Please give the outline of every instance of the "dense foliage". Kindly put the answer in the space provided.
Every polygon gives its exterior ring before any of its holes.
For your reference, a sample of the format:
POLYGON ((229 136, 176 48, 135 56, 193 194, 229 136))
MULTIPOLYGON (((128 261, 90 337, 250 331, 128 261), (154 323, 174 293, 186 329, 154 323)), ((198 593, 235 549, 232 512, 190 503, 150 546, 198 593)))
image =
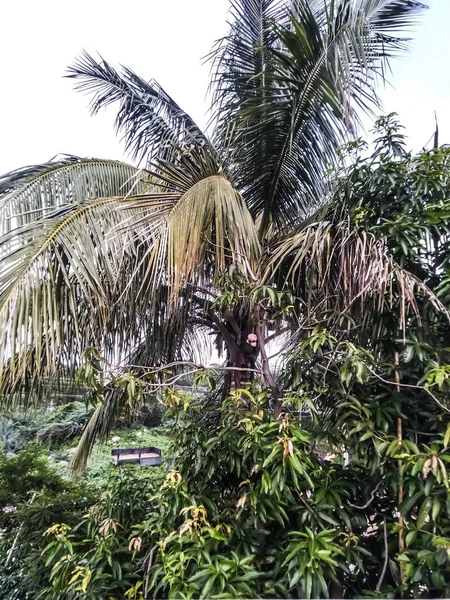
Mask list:
MULTIPOLYGON (((110 598, 377 597, 448 597, 450 574, 450 499, 447 467, 450 462, 449 343, 449 297, 450 149, 443 147, 413 155, 405 152, 402 132, 393 116, 380 120, 376 147, 370 156, 362 142, 351 144, 336 175, 335 199, 322 220, 308 227, 328 227, 333 241, 354 236, 368 245, 371 237, 388 249, 393 261, 409 271, 416 295, 400 294, 395 286, 379 286, 386 298, 373 291, 359 296, 344 310, 340 298, 324 298, 320 279, 314 279, 309 288, 314 311, 302 311, 295 286, 288 290, 292 303, 270 313, 270 323, 294 310, 299 325, 280 352, 276 383, 282 393, 280 418, 273 420, 274 394, 257 381, 221 400, 220 385, 206 399, 168 388, 166 395, 172 442, 166 478, 147 480, 128 470, 112 479, 100 499, 82 516, 53 520, 44 538, 48 577, 41 585, 41 598, 110 598)), ((229 302, 230 289, 250 284, 230 274, 224 281, 223 303, 229 302)), ((209 369, 201 381, 213 381, 214 369, 209 369)), ((274 305, 282 292, 271 291, 274 305)))
MULTIPOLYGON (((31 596, 69 600, 85 598, 444 597, 450 594, 450 505, 446 467, 449 461, 450 150, 444 146, 413 156, 406 152, 402 131, 392 114, 377 121, 373 152, 360 140, 336 150, 358 121, 356 109, 377 105, 375 79, 405 42, 399 33, 423 6, 418 1, 374 0, 328 2, 281 0, 233 0, 231 30, 212 53, 214 98, 211 136, 206 135, 158 84, 85 55, 69 70, 80 88, 91 93, 93 112, 118 101, 117 126, 142 169, 115 162, 71 157, 9 173, 0 179, 0 326, 5 330, 0 345, 1 408, 51 404, 51 391, 63 384, 81 384, 93 409, 71 464, 80 475, 97 438, 106 437, 117 421, 164 397, 172 440, 165 478, 137 476, 138 470, 120 471, 103 485, 67 483, 32 447, 0 462, 5 489, 0 545, 6 557, 2 585, 13 600, 31 596), (191 379, 211 389, 206 398, 182 393, 176 385, 191 379), (215 343, 219 363, 205 369, 201 355, 215 343), (27 592, 18 584, 26 575, 32 582, 27 592), (11 474, 24 474, 21 489, 11 474)), ((55 419, 34 435, 50 445, 79 434, 86 410, 71 421, 55 419)), ((20 445, 10 421, 3 422, 2 447, 15 453, 20 445)))
POLYGON ((93 409, 82 402, 78 401, 68 402, 67 401, 48 411, 29 411, 25 413, 18 411, 7 413, 0 415, 0 450, 7 453, 16 452, 24 447, 27 442, 34 441, 41 442, 51 445, 57 445, 62 442, 72 439, 80 434, 93 413, 93 409))
MULTIPOLYGON (((219 422, 204 420, 205 404, 172 393, 170 415, 176 418, 174 446, 179 450, 173 467, 160 488, 134 480, 123 480, 73 529, 57 525, 51 532, 55 537, 45 551, 53 564, 51 597, 79 598, 120 597, 220 598, 277 597, 422 597, 446 597, 448 593, 450 526, 447 476, 444 467, 450 460, 442 421, 431 442, 416 444, 406 437, 399 445, 395 430, 401 399, 390 391, 384 404, 355 390, 337 403, 335 412, 326 419, 327 428, 319 417, 296 419, 297 410, 303 401, 297 395, 286 399, 289 409, 278 423, 272 420, 267 392, 238 392, 222 405, 219 422), (405 549, 399 553, 399 530, 404 536, 405 549), (329 461, 329 448, 335 448, 336 458, 329 461), (398 503, 399 486, 403 488, 403 501, 398 503), (401 478, 399 472, 399 456, 403 462, 401 478), (340 443, 345 443, 348 463, 340 443), (349 429, 343 435, 343 419, 349 429)), ((434 415, 432 430, 440 419, 434 406, 423 411, 434 415)))
MULTIPOLYGON (((43 441, 29 443, 21 436, 24 447, 0 453, 0 597, 9 600, 31 600, 38 597, 44 588, 48 587, 50 571, 45 565, 45 558, 42 553, 49 540, 43 533, 55 524, 62 522, 75 526, 105 491, 112 494, 115 487, 120 487, 118 495, 128 502, 123 511, 129 512, 133 523, 145 517, 145 513, 136 513, 138 504, 133 496, 130 481, 134 480, 144 500, 147 480, 162 478, 162 467, 142 470, 130 467, 127 474, 117 473, 117 468, 110 463, 111 446, 135 447, 153 445, 160 447, 167 458, 168 440, 161 429, 148 429, 138 423, 126 428, 120 423, 111 433, 108 445, 99 445, 94 451, 84 478, 76 482, 68 479, 67 463, 78 439, 43 441)), ((42 424, 48 422, 48 415, 40 412, 21 417, 21 434, 39 431, 42 424)), ((70 428, 75 412, 81 413, 80 406, 76 412, 68 405, 63 405, 55 412, 59 427, 70 428), (66 421, 62 420, 65 413, 66 421)), ((17 426, 18 416, 10 420, 17 426)), ((117 497, 114 503, 117 510, 117 497)))
POLYGON ((48 573, 42 553, 47 543, 43 533, 47 528, 60 521, 75 525, 85 510, 93 503, 95 497, 83 484, 76 484, 63 477, 55 467, 49 465, 48 457, 38 444, 32 443, 17 454, 9 456, 0 452, 0 597, 9 600, 34 600, 48 581, 48 573))

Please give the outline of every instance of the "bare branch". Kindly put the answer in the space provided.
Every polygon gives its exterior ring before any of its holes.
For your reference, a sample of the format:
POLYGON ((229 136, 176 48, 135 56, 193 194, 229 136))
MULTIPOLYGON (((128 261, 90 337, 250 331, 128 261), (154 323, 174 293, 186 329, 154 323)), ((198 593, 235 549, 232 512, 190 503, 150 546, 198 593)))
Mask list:
POLYGON ((385 560, 384 561, 383 568, 376 586, 376 591, 379 592, 385 576, 389 560, 388 547, 387 531, 386 524, 386 517, 384 517, 383 529, 384 539, 385 560))
POLYGON ((417 385, 413 385, 395 382, 392 382, 383 378, 374 371, 368 367, 368 369, 373 375, 386 384, 403 387, 422 390, 429 394, 436 403, 446 412, 450 413, 450 409, 449 409, 439 401, 433 393, 427 388, 423 386, 417 385))
POLYGON ((373 501, 375 497, 375 495, 383 481, 384 480, 380 480, 380 481, 372 492, 370 498, 365 504, 360 506, 353 504, 349 502, 348 503, 349 506, 356 509, 363 510, 367 508, 373 501))

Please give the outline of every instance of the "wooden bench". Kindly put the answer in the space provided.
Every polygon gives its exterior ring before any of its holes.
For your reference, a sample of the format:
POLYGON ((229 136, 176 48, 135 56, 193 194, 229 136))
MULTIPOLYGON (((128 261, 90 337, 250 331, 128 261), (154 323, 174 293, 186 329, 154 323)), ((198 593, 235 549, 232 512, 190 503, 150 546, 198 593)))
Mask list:
POLYGON ((155 447, 146 447, 142 448, 137 448, 115 449, 111 450, 111 462, 118 466, 125 464, 138 464, 142 466, 157 466, 162 464, 163 460, 160 449, 155 447))

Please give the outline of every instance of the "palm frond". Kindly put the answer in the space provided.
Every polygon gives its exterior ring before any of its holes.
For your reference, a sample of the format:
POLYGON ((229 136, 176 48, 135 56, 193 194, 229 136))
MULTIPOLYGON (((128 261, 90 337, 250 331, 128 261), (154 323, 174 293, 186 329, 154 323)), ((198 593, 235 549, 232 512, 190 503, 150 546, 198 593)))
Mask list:
POLYGON ((110 312, 109 308, 120 297, 118 284, 121 271, 131 258, 130 234, 109 235, 119 223, 130 218, 130 213, 119 209, 130 194, 138 195, 148 186, 137 168, 115 161, 65 157, 60 160, 19 170, 3 176, 0 181, 0 203, 2 230, 0 238, 0 326, 3 334, 0 346, 0 386, 4 394, 26 390, 31 393, 39 386, 45 393, 51 380, 57 381, 72 376, 84 347, 91 345, 114 348, 121 339, 125 339, 130 328, 124 331, 124 317, 110 312))
POLYGON ((104 60, 97 61, 86 52, 68 69, 69 77, 76 79, 76 89, 94 95, 90 104, 92 114, 96 114, 102 108, 119 102, 119 108, 116 120, 116 130, 123 132, 127 151, 129 151, 133 159, 139 162, 161 157, 167 159, 179 152, 181 147, 200 144, 212 149, 208 139, 188 114, 184 112, 156 81, 146 82, 126 67, 122 67, 121 71, 116 70, 104 60))
POLYGON ((214 70, 210 88, 213 93, 213 112, 212 121, 217 127, 218 140, 225 148, 232 138, 228 137, 231 133, 229 127, 236 112, 249 98, 265 98, 267 80, 271 77, 270 56, 265 50, 274 47, 280 47, 280 42, 273 28, 273 23, 285 23, 288 18, 287 6, 290 3, 285 0, 231 0, 231 15, 232 19, 228 35, 217 42, 209 56, 214 70), (260 75, 264 72, 265 78, 262 82, 260 75))
POLYGON ((421 4, 417 2, 402 3, 377 0, 345 0, 330 3, 301 0, 286 2, 241 0, 236 3, 241 14, 253 17, 232 25, 230 34, 215 56, 217 66, 216 117, 221 142, 229 156, 233 180, 244 195, 253 217, 259 220, 260 239, 266 235, 272 221, 278 227, 291 220, 309 216, 327 198, 327 189, 324 184, 327 166, 336 158, 336 149, 357 122, 354 105, 368 109, 377 104, 375 82, 377 75, 382 74, 388 58, 404 45, 404 41, 397 32, 413 21, 421 4))
MULTIPOLYGON (((241 262, 250 269, 258 258, 260 250, 254 225, 243 200, 214 163, 207 160, 210 155, 207 149, 201 148, 181 157, 179 166, 159 161, 158 171, 145 173, 146 180, 133 181, 133 193, 119 197, 96 198, 61 205, 32 222, 26 222, 5 233, 0 239, 0 325, 5 334, 0 345, 0 386, 4 392, 17 390, 31 380, 54 378, 75 370, 85 347, 96 346, 110 362, 119 363, 146 339, 148 355, 159 361, 180 355, 183 335, 189 328, 190 290, 195 282, 212 281, 230 261, 241 262)), ((39 186, 32 200, 36 207, 40 206, 39 186)), ((60 200, 53 198, 50 204, 57 205, 60 200)), ((74 163, 76 179, 79 163, 74 163)), ((85 192, 84 186, 74 188, 85 192)))
POLYGON ((59 159, 42 164, 22 168, 0 176, 0 235, 13 229, 45 217, 58 207, 84 200, 103 197, 124 196, 133 192, 138 193, 142 191, 142 183, 139 178, 139 169, 118 161, 98 159, 84 159, 74 156, 64 156, 59 159))
MULTIPOLYGON (((146 209, 146 215, 140 223, 148 246, 146 257, 146 272, 144 280, 150 298, 161 285, 169 285, 174 302, 179 296, 181 289, 206 282, 206 287, 213 284, 222 270, 231 262, 239 262, 247 272, 251 273, 260 256, 260 247, 254 223, 243 198, 221 171, 220 166, 211 161, 209 152, 201 147, 192 149, 182 157, 178 165, 161 159, 152 175, 156 188, 146 194, 144 199, 139 201, 139 206, 146 209)), ((144 286, 141 278, 138 285, 144 286)), ((132 282, 138 281, 133 275, 132 282)))
POLYGON ((121 398, 119 393, 115 390, 109 393, 103 403, 98 404, 94 412, 85 426, 70 462, 70 469, 73 475, 78 476, 82 474, 86 469, 88 459, 97 440, 105 440, 118 418, 121 410, 120 402, 121 398))
POLYGON ((120 221, 122 213, 114 209, 120 204, 120 199, 108 198, 91 200, 58 209, 47 217, 13 230, 0 238, 0 328, 4 333, 0 347, 0 386, 4 392, 19 381, 24 382, 32 374, 36 377, 56 377, 75 364, 86 346, 100 346, 109 329, 111 298, 117 290, 120 259, 123 255, 122 241, 115 237, 108 239, 104 234, 120 221))
POLYGON ((304 317, 314 317, 327 311, 338 316, 350 315, 361 322, 375 311, 381 312, 385 306, 399 305, 401 328, 405 327, 408 316, 420 319, 416 301, 416 294, 425 295, 439 311, 448 315, 446 309, 419 279, 395 263, 382 242, 369 233, 350 228, 347 222, 323 221, 310 224, 303 229, 277 241, 265 254, 265 278, 276 278, 279 287, 287 283, 293 287, 303 306, 302 312, 304 317))
POLYGON ((376 77, 384 78, 389 66, 389 60, 407 51, 409 39, 404 34, 418 22, 418 18, 422 10, 426 8, 424 4, 415 0, 359 0, 355 2, 351 0, 342 0, 330 5, 329 10, 325 12, 322 7, 317 7, 313 15, 326 32, 324 37, 327 48, 327 67, 332 75, 334 84, 339 91, 345 110, 345 117, 353 121, 358 120, 357 108, 370 114, 380 105, 376 87, 376 77))

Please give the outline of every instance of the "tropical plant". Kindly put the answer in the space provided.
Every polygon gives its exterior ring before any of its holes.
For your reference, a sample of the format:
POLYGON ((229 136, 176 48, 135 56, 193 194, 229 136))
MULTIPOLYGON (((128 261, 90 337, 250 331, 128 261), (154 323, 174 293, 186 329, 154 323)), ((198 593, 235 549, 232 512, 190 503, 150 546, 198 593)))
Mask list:
MULTIPOLYGON (((305 262, 323 270, 327 277, 313 276, 303 300, 312 310, 304 310, 300 329, 290 334, 275 384, 283 392, 280 418, 273 420, 273 390, 256 382, 232 392, 222 402, 215 389, 205 400, 168 387, 166 401, 173 439, 172 460, 164 481, 136 491, 140 484, 133 479, 114 489, 113 498, 139 497, 129 504, 146 517, 134 522, 120 500, 110 505, 108 496, 71 530, 62 522, 53 531, 45 554, 51 568, 48 598, 64 593, 70 598, 95 597, 95 592, 130 598, 400 598, 447 598, 450 593, 450 510, 448 468, 450 462, 449 337, 450 148, 436 148, 413 156, 405 151, 403 133, 391 115, 378 121, 378 137, 372 155, 361 141, 349 145, 342 166, 335 174, 335 193, 327 222, 318 221, 296 235, 308 238, 317 230, 323 242, 314 237, 301 261, 297 253, 289 268, 303 269, 305 262), (403 279, 402 285, 416 285, 416 295, 407 306, 400 285, 387 285, 381 268, 377 272, 379 291, 371 292, 356 281, 349 268, 359 275, 363 252, 380 252, 376 242, 386 248, 403 279), (335 246, 347 239, 350 262, 343 261, 335 246), (320 263, 315 257, 322 242, 332 257, 320 263), (110 576, 118 561, 126 566, 122 575, 110 576), (358 284, 359 299, 346 288, 358 284)), ((218 305, 240 289, 245 300, 251 295, 246 281, 233 276, 219 297, 218 305)), ((295 276, 291 293, 294 303, 298 301, 295 276)), ((268 296, 274 304, 279 290, 272 290, 268 296)), ((211 370, 198 379, 209 382, 211 370)))
MULTIPOLYGON (((380 0, 321 2, 310 0, 233 0, 231 32, 215 46, 210 57, 214 67, 211 135, 206 135, 155 81, 145 82, 126 67, 117 72, 111 65, 85 54, 68 70, 80 90, 92 94, 91 112, 118 102, 117 130, 123 133, 127 148, 138 167, 117 162, 66 156, 43 165, 19 169, 0 179, 1 264, 0 269, 0 387, 4 403, 37 401, 53 382, 73 378, 88 347, 98 348, 115 384, 137 367, 160 367, 181 360, 195 360, 204 344, 204 332, 215 334, 218 351, 225 349, 235 388, 254 366, 241 349, 249 333, 257 336, 262 376, 273 392, 275 416, 280 413, 280 392, 270 370, 265 346, 269 324, 274 338, 288 326, 298 327, 298 315, 282 286, 289 275, 295 279, 295 291, 309 289, 309 309, 313 281, 329 268, 340 286, 339 273, 352 271, 355 267, 347 252, 363 252, 354 281, 369 279, 363 290, 352 289, 345 301, 373 292, 382 270, 384 287, 402 282, 404 292, 411 281, 370 237, 342 236, 333 255, 333 264, 327 264, 327 249, 335 236, 319 211, 330 197, 326 169, 336 158, 336 148, 357 125, 359 109, 370 111, 378 105, 375 84, 391 57, 404 50, 405 42, 400 31, 411 24, 423 5, 416 1, 380 0)), ((109 423, 123 394, 111 391, 94 415, 90 433, 99 433, 99 423, 109 423)), ((158 372, 147 380, 145 391, 158 385, 158 372)), ((92 444, 93 435, 86 435, 85 443, 92 444)))
MULTIPOLYGON (((96 505, 75 515, 69 504, 45 526, 29 518, 33 513, 35 480, 25 475, 25 487, 7 483, 16 471, 26 472, 27 462, 4 458, 5 490, 21 495, 25 522, 14 552, 18 558, 15 573, 5 572, 4 590, 13 590, 20 575, 26 573, 43 598, 236 598, 248 597, 445 598, 450 594, 450 513, 448 467, 450 461, 449 332, 450 148, 437 148, 414 156, 405 152, 403 133, 391 115, 378 121, 378 138, 372 155, 361 141, 349 144, 340 169, 335 172, 335 190, 327 220, 309 224, 309 231, 318 230, 332 257, 320 264, 314 257, 319 242, 309 245, 302 264, 297 253, 291 269, 310 263, 327 274, 326 266, 337 256, 342 269, 350 269, 334 248, 343 239, 354 240, 349 261, 361 261, 364 248, 378 250, 372 238, 389 250, 392 262, 417 290, 412 301, 399 285, 387 287, 379 270, 379 291, 370 293, 360 286, 358 299, 345 288, 356 284, 354 276, 343 277, 336 266, 326 278, 313 277, 305 295, 296 296, 295 276, 290 289, 266 291, 272 303, 282 306, 282 317, 294 307, 304 307, 299 329, 289 333, 275 381, 281 392, 281 417, 273 419, 273 390, 256 381, 221 398, 221 379, 212 370, 197 370, 197 384, 220 384, 207 395, 195 396, 168 386, 165 397, 173 441, 165 479, 143 477, 134 469, 116 473, 100 495, 96 486, 96 505), (45 574, 19 562, 29 548, 29 537, 40 551, 44 545, 45 574)), ((126 405, 132 378, 104 376, 98 351, 90 350, 81 374, 95 395, 116 386, 126 405)), ((216 305, 227 303, 231 293, 249 297, 256 293, 238 271, 227 275, 216 305)), ((4 552, 10 551, 21 522, 14 511, 5 513, 4 522, 11 523, 4 552)), ((138 388, 145 380, 144 373, 135 377, 138 388)), ((168 382, 179 375, 165 372, 168 382)), ((275 326, 279 310, 268 323, 275 326)), ((45 516, 44 506, 35 513, 45 516)))
POLYGON ((0 597, 10 600, 33 600, 49 582, 49 573, 45 566, 42 552, 48 542, 42 534, 49 527, 61 521, 75 525, 83 514, 94 501, 94 496, 85 485, 72 482, 64 478, 54 466, 49 465, 48 458, 40 445, 33 442, 14 456, 0 455, 0 597))

